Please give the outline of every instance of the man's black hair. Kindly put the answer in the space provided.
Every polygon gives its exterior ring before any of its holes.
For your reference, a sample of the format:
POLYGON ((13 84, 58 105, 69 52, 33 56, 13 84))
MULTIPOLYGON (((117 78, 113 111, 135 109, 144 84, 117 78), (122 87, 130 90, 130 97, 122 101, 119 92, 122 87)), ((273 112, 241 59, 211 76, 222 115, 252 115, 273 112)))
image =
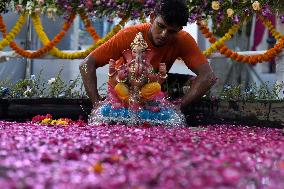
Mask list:
POLYGON ((161 2, 159 10, 157 10, 157 14, 161 16, 168 25, 184 26, 187 24, 189 16, 189 10, 184 0, 161 0, 161 2))

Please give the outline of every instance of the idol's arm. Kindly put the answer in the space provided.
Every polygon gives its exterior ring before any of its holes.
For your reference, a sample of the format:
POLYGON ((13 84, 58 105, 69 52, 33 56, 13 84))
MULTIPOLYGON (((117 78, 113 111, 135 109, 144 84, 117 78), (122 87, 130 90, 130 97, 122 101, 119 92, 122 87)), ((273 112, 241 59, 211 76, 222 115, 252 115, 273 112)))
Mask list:
POLYGON ((97 83, 96 68, 95 59, 93 56, 89 55, 89 56, 85 58, 83 62, 81 63, 79 67, 80 71, 84 86, 88 96, 90 99, 94 107, 99 102, 100 98, 99 93, 98 95, 97 83))
POLYGON ((181 107, 180 107, 182 111, 186 109, 189 105, 195 102, 201 98, 211 87, 215 82, 215 77, 212 69, 208 63, 200 65, 196 70, 193 71, 197 74, 197 76, 190 87, 190 88, 184 96, 181 103, 181 107))

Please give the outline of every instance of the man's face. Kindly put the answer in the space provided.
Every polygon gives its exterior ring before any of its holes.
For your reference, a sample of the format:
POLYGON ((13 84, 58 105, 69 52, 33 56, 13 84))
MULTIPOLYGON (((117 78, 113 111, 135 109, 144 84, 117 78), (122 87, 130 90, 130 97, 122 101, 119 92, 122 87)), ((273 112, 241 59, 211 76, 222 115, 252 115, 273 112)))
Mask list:
POLYGON ((179 32, 182 28, 182 27, 177 26, 173 25, 169 25, 165 22, 161 16, 156 16, 158 17, 152 17, 151 20, 152 25, 150 31, 150 37, 155 46, 159 47, 164 45, 179 32))

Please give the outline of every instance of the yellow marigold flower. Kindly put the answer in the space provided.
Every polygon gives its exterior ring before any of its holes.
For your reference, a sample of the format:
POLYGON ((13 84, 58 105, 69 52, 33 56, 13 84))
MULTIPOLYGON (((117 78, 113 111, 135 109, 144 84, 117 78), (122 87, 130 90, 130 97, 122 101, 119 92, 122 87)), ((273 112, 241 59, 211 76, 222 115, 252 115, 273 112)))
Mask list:
POLYGON ((227 8, 227 13, 228 17, 232 17, 233 13, 234 15, 234 10, 230 8, 228 10, 227 8))
POLYGON ((68 125, 68 122, 67 121, 62 119, 58 119, 56 122, 56 125, 68 125))
POLYGON ((52 120, 50 124, 52 125, 56 125, 57 124, 57 120, 52 120))
POLYGON ((64 118, 64 119, 61 118, 56 121, 56 125, 68 125, 70 121, 70 120, 64 118))
POLYGON ((219 2, 217 1, 212 1, 212 9, 215 10, 219 10, 220 6, 219 2))
POLYGON ((258 1, 254 1, 252 5, 254 11, 255 10, 256 11, 260 10, 260 3, 258 1))
POLYGON ((226 39, 230 39, 232 36, 228 33, 225 34, 226 39))
POLYGON ((46 118, 42 120, 41 123, 43 124, 47 124, 51 123, 52 119, 48 118, 46 118))

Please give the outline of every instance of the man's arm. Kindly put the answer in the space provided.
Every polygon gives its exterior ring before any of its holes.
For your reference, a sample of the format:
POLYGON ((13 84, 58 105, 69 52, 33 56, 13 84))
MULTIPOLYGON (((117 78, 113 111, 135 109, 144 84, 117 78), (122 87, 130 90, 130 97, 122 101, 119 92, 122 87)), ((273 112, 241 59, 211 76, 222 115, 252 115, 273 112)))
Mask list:
POLYGON ((97 86, 96 65, 95 58, 91 55, 89 55, 89 56, 85 58, 83 62, 81 63, 79 67, 83 82, 84 86, 88 96, 90 99, 93 105, 94 107, 98 101, 99 103, 100 97, 98 93, 97 86))
POLYGON ((211 67, 207 62, 206 64, 199 65, 196 70, 193 70, 197 75, 190 88, 184 96, 181 103, 181 110, 185 110, 187 107, 189 105, 195 102, 201 98, 211 87, 213 85, 215 81, 215 77, 211 67))

